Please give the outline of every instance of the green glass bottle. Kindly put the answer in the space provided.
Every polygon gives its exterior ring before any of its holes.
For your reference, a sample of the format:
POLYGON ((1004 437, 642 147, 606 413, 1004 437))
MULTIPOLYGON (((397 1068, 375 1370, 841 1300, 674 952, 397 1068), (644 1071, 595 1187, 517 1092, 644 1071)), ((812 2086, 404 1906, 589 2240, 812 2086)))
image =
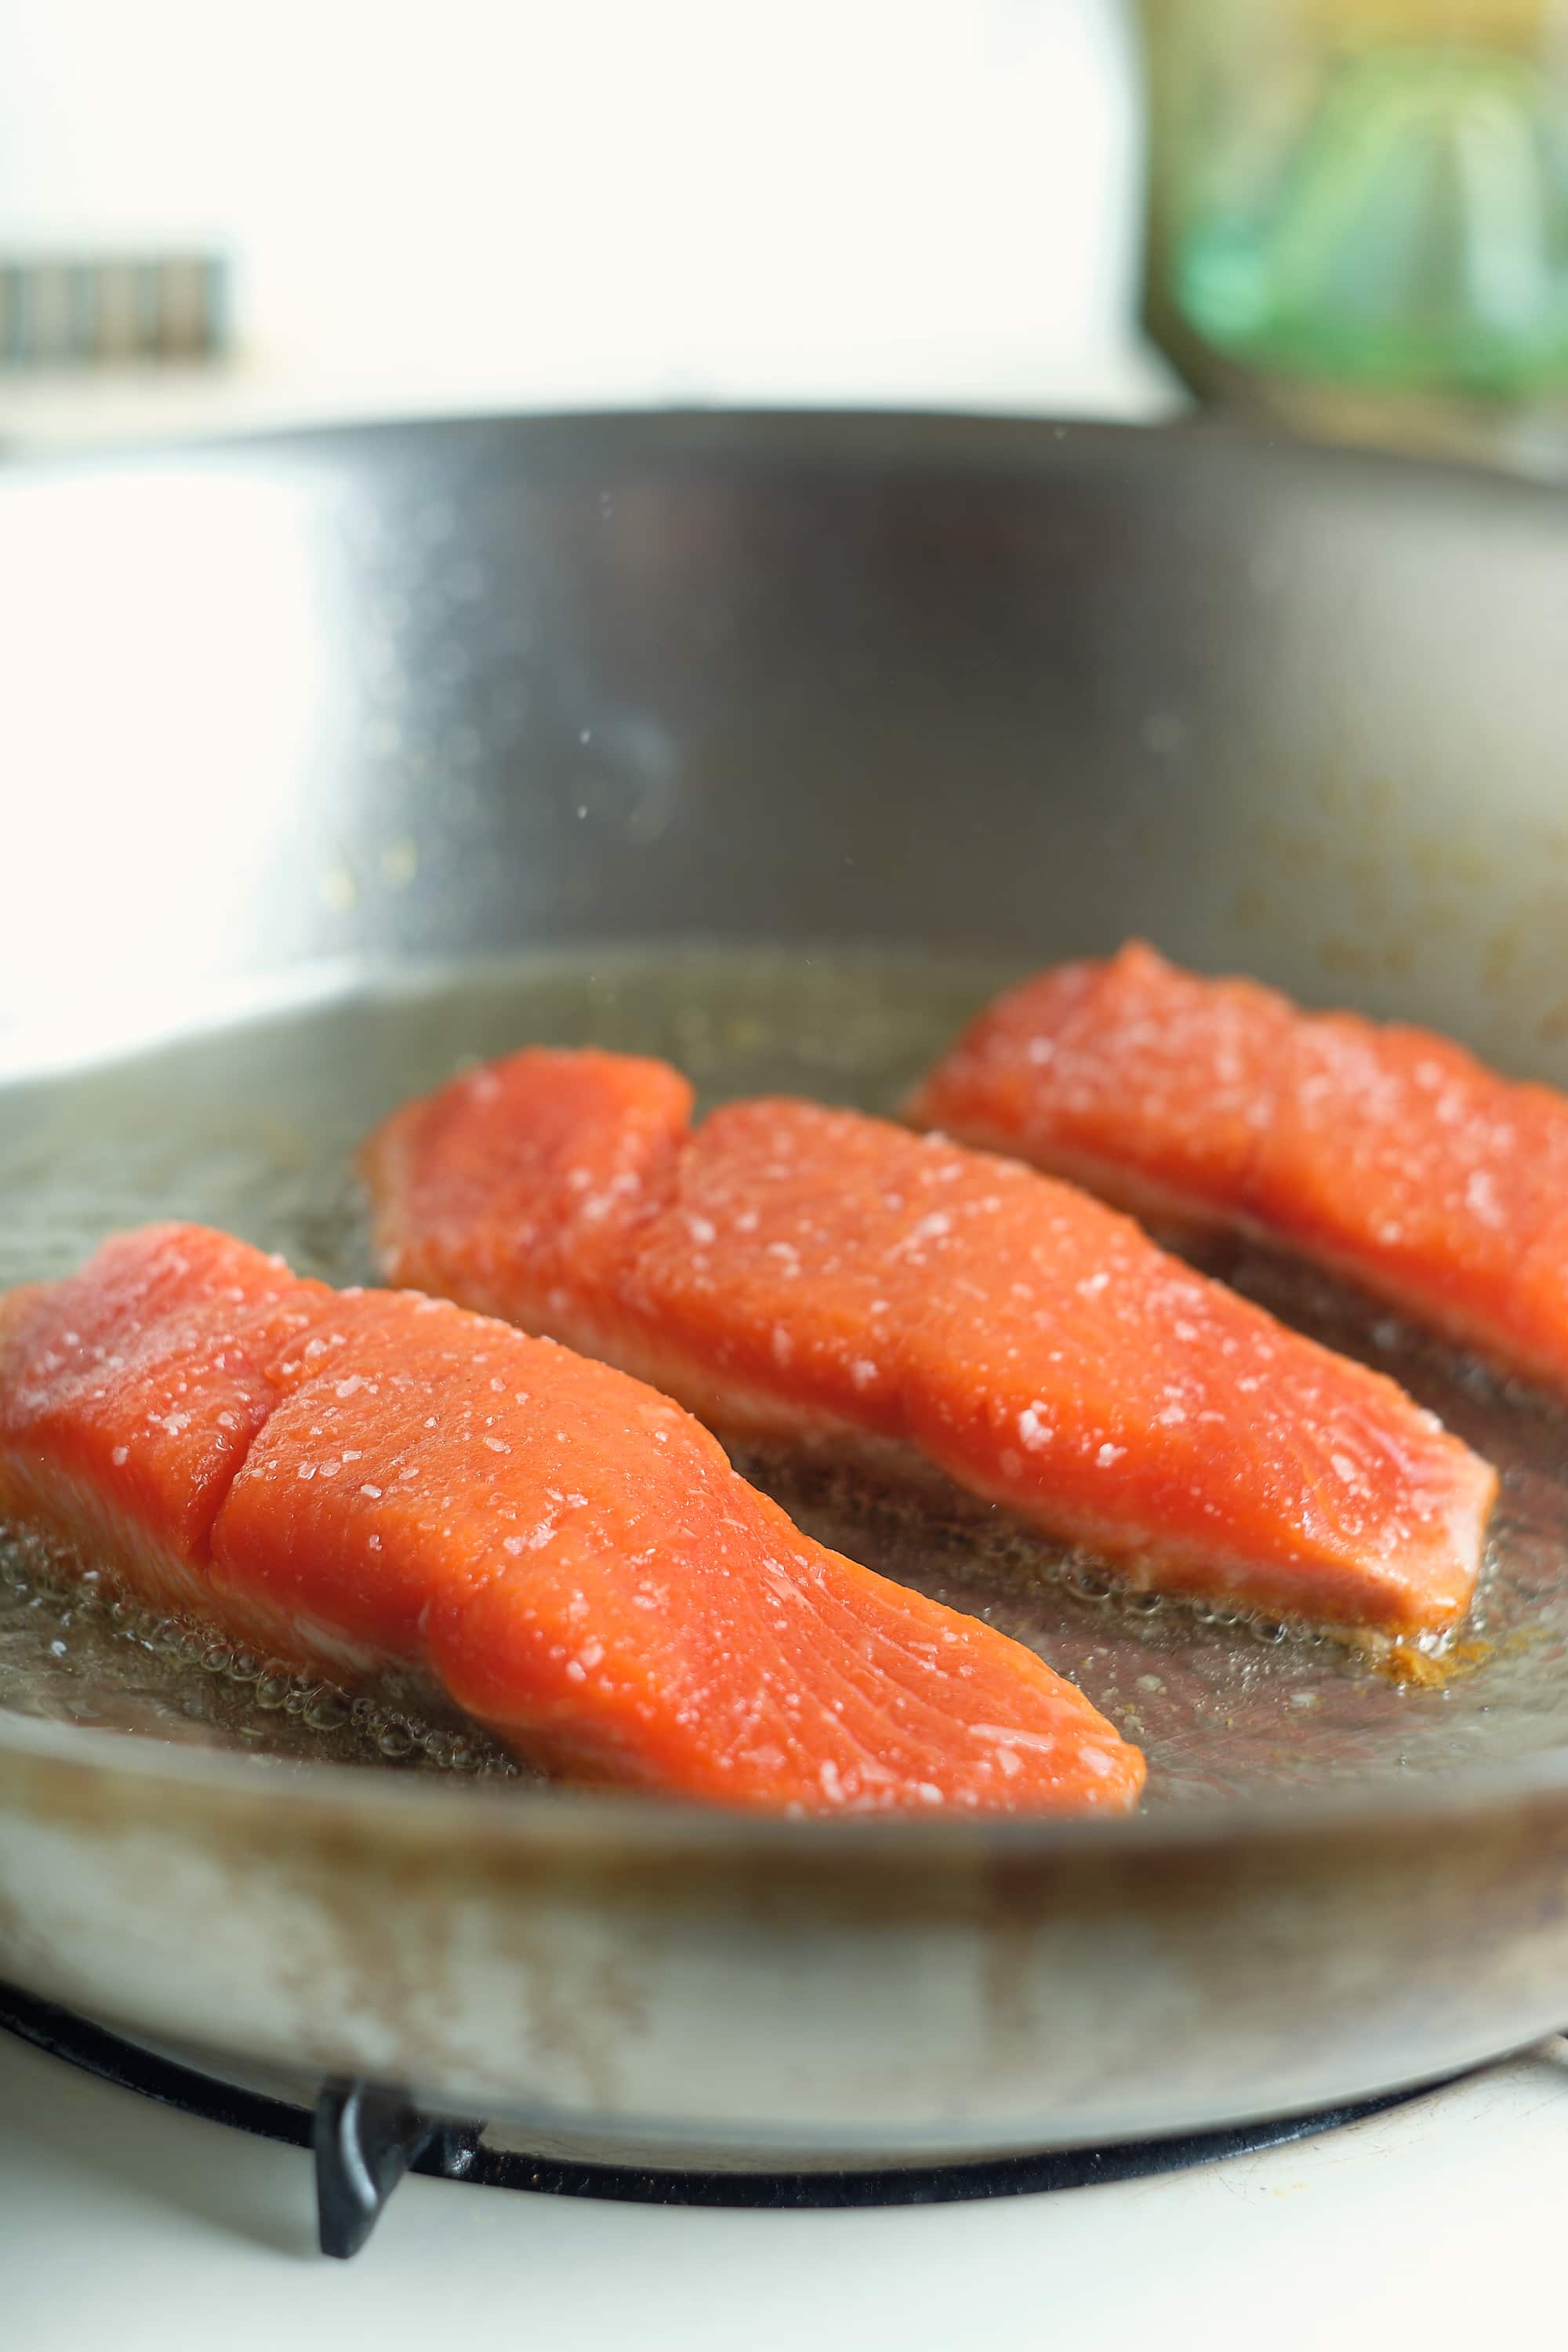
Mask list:
POLYGON ((1568 16, 1557 0, 1144 0, 1150 98, 1150 223, 1146 309, 1156 337, 1200 392, 1240 391, 1330 431, 1373 425, 1373 437, 1485 443, 1495 455, 1524 419, 1568 413, 1568 16))

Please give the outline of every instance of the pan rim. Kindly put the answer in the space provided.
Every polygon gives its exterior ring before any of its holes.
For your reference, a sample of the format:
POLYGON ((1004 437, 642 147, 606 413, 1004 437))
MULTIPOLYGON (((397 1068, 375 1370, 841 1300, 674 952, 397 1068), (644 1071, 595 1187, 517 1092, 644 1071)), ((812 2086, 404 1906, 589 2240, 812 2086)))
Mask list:
POLYGON ((126 468, 143 472, 223 461, 329 458, 340 446, 496 435, 581 442, 581 462, 595 463, 614 446, 647 446, 659 453, 730 454, 785 465, 808 457, 858 456, 872 442, 884 460, 940 459, 948 465, 969 444, 978 468, 1037 450, 1050 463, 1059 459, 1061 442, 1120 452, 1174 443, 1208 446, 1324 476, 1381 475, 1428 498, 1434 481, 1542 519, 1568 507, 1568 484, 1554 476, 1510 472, 1456 454, 1408 454, 1371 443, 1306 441, 1270 421, 1197 407, 1146 420, 1063 411, 979 406, 837 404, 794 406, 744 402, 606 404, 518 410, 482 407, 321 420, 180 435, 133 435, 89 446, 41 446, 19 451, 6 465, 0 495, 126 468))
POLYGON ((585 1861, 634 1855, 638 1865, 769 1856, 821 1869, 840 1858, 850 1874, 871 1864, 1118 1863, 1133 1854, 1164 1857, 1215 1855, 1258 1843, 1298 1848, 1359 1833, 1393 1840, 1538 1809, 1568 1811, 1568 1743, 1516 1764, 1475 1765, 1407 1780, 1385 1772, 1306 1796, 1271 1793, 1194 1801, 1168 1810, 1102 1816, 853 1814, 800 1819, 625 1792, 549 1785, 505 1790, 426 1780, 323 1759, 279 1767, 214 1748, 180 1747, 141 1733, 100 1733, 0 1708, 0 1793, 14 1771, 127 1790, 139 1781, 220 1806, 262 1798, 268 1811, 342 1830, 346 1824, 451 1846, 456 1808, 472 1834, 458 1841, 462 1850, 561 1851, 585 1861))

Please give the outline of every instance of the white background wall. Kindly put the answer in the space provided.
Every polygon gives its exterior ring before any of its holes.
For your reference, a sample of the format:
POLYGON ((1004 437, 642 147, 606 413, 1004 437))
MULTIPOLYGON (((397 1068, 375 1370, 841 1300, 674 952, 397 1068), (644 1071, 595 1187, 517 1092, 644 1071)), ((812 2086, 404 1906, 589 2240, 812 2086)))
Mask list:
MULTIPOLYGON (((1121 0, 5 0, 0 8, 0 246, 125 245, 210 236, 234 251, 245 381, 301 408, 638 399, 904 400, 1006 406, 1138 406, 1150 396, 1130 329, 1138 174, 1135 86, 1121 0)), ((70 400, 72 386, 0 386, 0 402, 70 400)))

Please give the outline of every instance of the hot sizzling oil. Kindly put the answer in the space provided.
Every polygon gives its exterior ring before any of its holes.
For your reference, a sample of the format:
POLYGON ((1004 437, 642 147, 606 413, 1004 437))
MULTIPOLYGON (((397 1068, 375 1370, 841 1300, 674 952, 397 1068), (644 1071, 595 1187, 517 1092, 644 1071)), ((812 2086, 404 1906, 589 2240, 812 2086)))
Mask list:
MULTIPOLYGON (((671 950, 554 957, 454 972, 283 1013, 96 1068, 0 1089, 0 1285, 63 1275, 114 1227, 171 1216, 211 1222, 287 1255, 298 1270, 341 1283, 373 1278, 351 1154, 362 1135, 397 1102, 474 1060, 530 1042, 596 1045, 668 1056, 691 1074, 707 1103, 755 1091, 792 1091, 888 1113, 910 1080, 1006 973, 971 962, 831 952, 671 950)), ((836 1478, 747 1463, 816 1536, 1037 1647, 1149 1751, 1151 1804, 1526 1755, 1568 1738, 1568 1413, 1501 1381, 1323 1277, 1244 1244, 1207 1243, 1200 1263, 1297 1327, 1390 1373, 1500 1467, 1503 1486, 1477 1612, 1443 1660, 1372 1661, 1327 1640, 1119 1593, 1092 1561, 1018 1541, 976 1507, 942 1517, 836 1478)), ((0 1534, 0 1707, 225 1748, 275 1760, 327 1756, 364 1765, 498 1775, 516 1769, 478 1734, 291 1675, 203 1629, 149 1615, 0 1534)))

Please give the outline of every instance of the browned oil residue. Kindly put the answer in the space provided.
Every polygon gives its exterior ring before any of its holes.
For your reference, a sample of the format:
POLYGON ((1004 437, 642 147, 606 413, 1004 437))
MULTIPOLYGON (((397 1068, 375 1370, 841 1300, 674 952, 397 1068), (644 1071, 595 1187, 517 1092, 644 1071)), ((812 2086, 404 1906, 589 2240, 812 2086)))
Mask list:
POLYGON ((1373 1671, 1394 1683, 1426 1688, 1440 1688, 1476 1671, 1492 1654, 1497 1645, 1485 1640, 1474 1639, 1453 1643, 1439 1655, 1428 1654, 1405 1643, 1395 1643, 1373 1657, 1373 1671))

